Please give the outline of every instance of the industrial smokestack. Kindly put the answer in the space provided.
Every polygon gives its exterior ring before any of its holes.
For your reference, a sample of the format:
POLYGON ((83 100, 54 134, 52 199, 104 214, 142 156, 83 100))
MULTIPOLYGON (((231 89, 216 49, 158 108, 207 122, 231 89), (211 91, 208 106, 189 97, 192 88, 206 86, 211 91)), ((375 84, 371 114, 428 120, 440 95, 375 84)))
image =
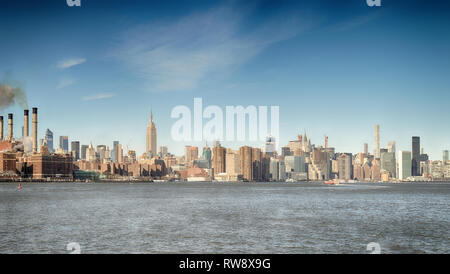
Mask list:
POLYGON ((0 141, 4 140, 3 139, 3 116, 0 116, 0 141))
POLYGON ((10 113, 8 115, 8 136, 7 140, 12 141, 13 137, 13 115, 14 114, 10 113))
POLYGON ((24 137, 28 137, 29 135, 29 110, 27 109, 25 110, 24 111, 24 137))
POLYGON ((32 151, 33 153, 37 153, 37 122, 38 124, 37 117, 37 108, 33 108, 32 111, 32 151))

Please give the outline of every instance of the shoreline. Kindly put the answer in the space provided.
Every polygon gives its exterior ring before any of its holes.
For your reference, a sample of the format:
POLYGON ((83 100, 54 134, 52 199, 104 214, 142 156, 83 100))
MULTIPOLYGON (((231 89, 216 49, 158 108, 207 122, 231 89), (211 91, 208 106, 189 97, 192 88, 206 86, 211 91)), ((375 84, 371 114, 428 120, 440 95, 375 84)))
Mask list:
MULTIPOLYGON (((96 180, 85 181, 77 180, 47 180, 41 179, 25 180, 9 179, 11 180, 0 179, 0 183, 19 183, 23 184, 36 183, 80 183, 84 184, 97 183, 113 184, 118 183, 125 183, 132 184, 137 183, 142 184, 165 183, 176 183, 180 184, 191 183, 203 183, 207 184, 222 183, 236 183, 241 184, 264 183, 291 184, 307 183, 318 184, 325 184, 326 181, 296 181, 292 182, 280 181, 216 181, 193 181, 181 180, 177 181, 171 180, 113 180, 115 179, 107 180, 108 179, 96 180)), ((377 181, 378 182, 370 181, 343 182, 337 185, 365 184, 399 184, 422 183, 450 183, 450 180, 431 180, 429 181, 391 181, 387 182, 377 181)))

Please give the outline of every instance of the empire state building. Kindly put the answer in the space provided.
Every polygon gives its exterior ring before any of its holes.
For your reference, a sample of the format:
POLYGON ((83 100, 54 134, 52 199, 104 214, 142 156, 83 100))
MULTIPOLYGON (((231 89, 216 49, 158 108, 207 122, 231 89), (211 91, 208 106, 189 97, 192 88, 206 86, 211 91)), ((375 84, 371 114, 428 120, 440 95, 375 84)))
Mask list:
POLYGON ((146 136, 146 152, 150 152, 152 155, 156 155, 157 151, 157 136, 156 129, 155 125, 153 121, 153 116, 151 111, 151 118, 149 123, 147 127, 146 136))

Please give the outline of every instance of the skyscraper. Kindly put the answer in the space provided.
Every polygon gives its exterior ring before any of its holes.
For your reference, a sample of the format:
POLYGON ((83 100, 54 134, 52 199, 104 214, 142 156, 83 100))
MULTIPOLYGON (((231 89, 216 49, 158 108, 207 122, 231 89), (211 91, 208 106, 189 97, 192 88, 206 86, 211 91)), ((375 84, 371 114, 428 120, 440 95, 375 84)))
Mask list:
POLYGON ((270 170, 269 168, 270 176, 272 181, 278 181, 279 179, 279 160, 275 158, 271 157, 273 158, 270 158, 270 170))
MULTIPOLYGON (((253 172, 252 170, 253 176, 253 181, 260 181, 262 178, 262 156, 261 149, 259 148, 253 148, 252 155, 252 164, 253 172)), ((285 165, 284 168, 285 170, 285 165)))
POLYGON ((420 176, 420 137, 416 136, 413 136, 412 139, 412 170, 411 172, 412 176, 420 176))
POLYGON ((364 143, 364 153, 367 157, 368 153, 368 144, 366 143, 364 143))
POLYGON ((71 148, 72 156, 75 162, 76 161, 80 158, 80 142, 78 141, 72 141, 71 144, 71 148))
POLYGON ((198 147, 194 146, 186 146, 185 149, 185 165, 188 167, 192 167, 194 162, 194 161, 198 159, 198 147))
POLYGON ((239 153, 238 151, 234 151, 230 149, 226 153, 226 172, 228 176, 229 180, 237 180, 241 172, 240 169, 240 162, 239 153))
POLYGON ((168 147, 166 146, 160 146, 159 148, 159 152, 161 155, 161 157, 163 157, 168 154, 168 147))
POLYGON ((87 160, 87 153, 88 145, 81 145, 80 154, 80 159, 83 160, 87 160))
POLYGON ((444 163, 449 160, 449 150, 443 150, 443 161, 444 163))
POLYGON ((343 179, 348 180, 352 179, 352 173, 353 169, 352 162, 352 155, 348 153, 343 153, 337 158, 338 164, 338 171, 339 179, 343 179))
POLYGON ((391 178, 396 178, 396 164, 395 153, 393 152, 383 152, 380 157, 382 158, 380 159, 381 165, 381 171, 388 171, 391 178))
POLYGON ((409 177, 411 176, 411 165, 412 167, 411 152, 409 151, 399 151, 398 160, 398 167, 399 165, 398 172, 399 172, 398 177, 400 180, 404 180, 409 177))
POLYGON ((151 111, 151 118, 149 123, 147 127, 146 136, 146 151, 147 153, 151 153, 153 155, 157 154, 157 136, 156 129, 155 125, 153 121, 153 116, 151 111))
POLYGON ((68 136, 60 136, 59 143, 59 148, 62 149, 66 154, 69 150, 68 143, 68 136))
POLYGON ((116 148, 116 162, 118 163, 122 163, 124 162, 123 151, 122 144, 118 144, 116 148))
POLYGON ((374 154, 375 158, 379 159, 380 157, 380 129, 379 125, 375 125, 375 135, 374 150, 374 154))
POLYGON ((47 144, 48 150, 50 153, 54 153, 53 138, 53 132, 48 129, 47 129, 45 134, 45 138, 43 139, 45 139, 47 144))
POLYGON ((266 142, 263 151, 271 157, 275 155, 276 151, 276 141, 274 137, 273 136, 269 136, 266 138, 266 142))
POLYGON ((285 156, 285 162, 286 172, 306 172, 306 165, 305 156, 285 156))
MULTIPOLYGON (((253 173, 252 156, 253 150, 251 147, 247 146, 242 146, 244 147, 240 147, 239 151, 240 157, 240 169, 243 176, 243 179, 250 181, 254 180, 253 179, 253 173)), ((278 179, 278 174, 277 177, 278 179)))
POLYGON ((87 156, 86 160, 89 161, 95 161, 96 159, 95 150, 92 144, 92 142, 90 142, 90 144, 86 151, 86 158, 87 156))
POLYGON ((116 163, 118 158, 117 157, 117 153, 118 149, 119 141, 113 141, 113 144, 111 152, 111 161, 114 163, 116 163))
POLYGON ((106 146, 107 145, 97 145, 97 159, 99 160, 103 160, 105 158, 106 146))
POLYGON ((213 150, 212 161, 212 167, 214 170, 214 175, 218 175, 217 174, 226 172, 226 149, 219 144, 215 146, 214 146, 212 152, 213 150))
POLYGON ((395 141, 391 141, 388 143, 387 150, 388 148, 388 152, 393 153, 395 153, 396 149, 396 143, 395 141))

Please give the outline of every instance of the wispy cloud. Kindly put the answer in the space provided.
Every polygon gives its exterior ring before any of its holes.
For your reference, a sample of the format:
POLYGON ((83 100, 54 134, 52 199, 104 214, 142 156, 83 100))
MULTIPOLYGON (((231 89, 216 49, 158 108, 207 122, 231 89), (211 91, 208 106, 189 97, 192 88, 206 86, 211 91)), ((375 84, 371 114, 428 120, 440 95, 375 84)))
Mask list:
POLYGON ((86 60, 85 58, 70 58, 72 59, 67 59, 60 61, 57 65, 58 68, 62 69, 66 69, 83 63, 87 61, 86 60))
POLYGON ((158 22, 139 26, 126 32, 119 42, 119 46, 112 52, 113 56, 124 62, 135 73, 144 80, 146 89, 150 91, 162 92, 167 91, 181 91, 195 88, 212 73, 223 73, 232 68, 242 64, 260 53, 272 44, 294 37, 310 26, 311 20, 306 17, 301 17, 297 14, 270 19, 249 31, 242 33, 244 14, 227 7, 221 7, 207 12, 191 14, 172 22, 158 22))
POLYGON ((112 93, 97 93, 99 94, 95 94, 83 97, 82 98, 83 101, 89 101, 96 100, 107 99, 116 96, 116 94, 112 93))
POLYGON ((68 86, 72 85, 77 82, 76 81, 74 78, 65 76, 66 77, 62 77, 59 82, 57 86, 57 89, 61 89, 68 86))
POLYGON ((357 16, 347 21, 341 22, 334 26, 335 31, 346 31, 360 26, 368 23, 378 18, 384 14, 380 11, 376 11, 363 15, 357 16))

